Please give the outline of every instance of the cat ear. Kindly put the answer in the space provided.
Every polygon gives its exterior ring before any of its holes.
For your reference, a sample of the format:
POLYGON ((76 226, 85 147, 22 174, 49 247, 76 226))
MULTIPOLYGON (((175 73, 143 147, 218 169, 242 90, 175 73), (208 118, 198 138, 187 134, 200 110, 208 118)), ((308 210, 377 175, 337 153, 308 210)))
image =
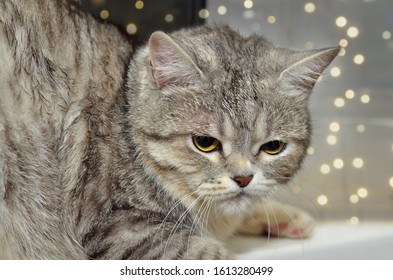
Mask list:
POLYGON ((152 34, 149 41, 150 61, 152 73, 157 85, 160 89, 170 85, 175 86, 185 86, 194 84, 201 80, 203 73, 195 64, 187 53, 171 38, 163 32, 158 31, 152 34))
POLYGON ((285 91, 291 94, 299 94, 299 91, 304 96, 308 97, 312 90, 316 82, 323 72, 337 55, 340 51, 340 47, 333 47, 324 49, 302 52, 298 52, 295 56, 289 67, 282 72, 279 79, 285 91))

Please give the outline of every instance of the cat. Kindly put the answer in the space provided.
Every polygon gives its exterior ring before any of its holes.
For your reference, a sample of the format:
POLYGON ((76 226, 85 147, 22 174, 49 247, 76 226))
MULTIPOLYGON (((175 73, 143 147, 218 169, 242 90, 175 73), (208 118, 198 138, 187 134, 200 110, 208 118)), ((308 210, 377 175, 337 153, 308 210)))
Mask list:
POLYGON ((296 208, 269 201, 268 194, 279 188, 284 188, 300 167, 310 142, 311 126, 307 103, 317 79, 338 53, 338 47, 317 50, 301 51, 277 48, 261 36, 244 37, 226 26, 202 26, 185 29, 168 34, 160 31, 154 32, 145 46, 135 49, 131 41, 116 28, 80 11, 74 2, 63 0, 6 0, 0 2, 0 259, 229 259, 235 257, 225 245, 225 239, 236 233, 260 235, 264 232, 294 238, 306 237, 311 233, 314 223, 310 215, 296 208))

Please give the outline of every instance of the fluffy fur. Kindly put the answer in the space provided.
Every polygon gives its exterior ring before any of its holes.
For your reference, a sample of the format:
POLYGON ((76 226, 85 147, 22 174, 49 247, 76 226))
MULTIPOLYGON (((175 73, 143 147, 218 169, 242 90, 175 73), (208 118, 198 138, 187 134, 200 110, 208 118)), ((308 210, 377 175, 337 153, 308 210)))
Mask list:
POLYGON ((286 184, 299 168, 310 140, 310 120, 306 102, 318 77, 338 53, 338 48, 304 52, 276 48, 262 37, 256 36, 245 38, 228 28, 205 26, 179 31, 169 35, 161 32, 154 33, 147 44, 134 53, 132 44, 113 27, 79 11, 74 5, 64 0, 5 0, 0 5, 0 258, 28 259, 226 259, 232 256, 220 240, 240 231, 259 235, 268 226, 272 232, 282 224, 280 235, 297 237, 306 236, 312 228, 312 220, 307 214, 287 206, 267 206, 263 202, 269 192, 286 184), (221 149, 208 153, 200 152, 193 143, 192 136, 209 136, 220 140, 221 149), (276 140, 286 142, 286 149, 277 155, 270 155, 260 150, 262 144, 276 140), (233 179, 238 177, 254 176, 248 186, 241 188, 233 179))

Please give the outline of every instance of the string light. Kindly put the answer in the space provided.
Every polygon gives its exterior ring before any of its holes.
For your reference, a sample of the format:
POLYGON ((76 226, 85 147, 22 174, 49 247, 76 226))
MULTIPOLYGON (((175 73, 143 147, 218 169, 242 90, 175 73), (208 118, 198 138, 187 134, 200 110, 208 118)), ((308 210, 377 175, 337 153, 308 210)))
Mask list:
POLYGON ((226 6, 222 5, 218 7, 217 11, 219 15, 225 15, 227 13, 227 9, 226 6))
POLYGON ((323 164, 320 169, 321 173, 327 175, 325 174, 329 174, 331 170, 330 166, 327 164, 323 164))
POLYGON ((361 133, 365 132, 365 126, 363 124, 359 124, 356 128, 359 133, 361 133))
POLYGON ((269 16, 267 19, 267 21, 269 24, 273 24, 276 23, 276 17, 274 16, 269 16))
POLYGON ((391 32, 387 31, 384 31, 382 34, 383 39, 388 40, 391 38, 391 32))
POLYGON ((345 100, 342 98, 336 98, 334 102, 334 104, 337 108, 341 108, 345 106, 345 100))
POLYGON ((327 138, 327 143, 330 145, 335 145, 337 142, 337 137, 333 135, 329 135, 327 138))
POLYGON ((357 195, 361 198, 366 198, 368 196, 368 192, 366 188, 362 187, 357 190, 357 195))
POLYGON ((393 178, 392 176, 389 180, 389 184, 393 189, 393 178))
POLYGON ((364 161, 360 158, 355 158, 352 163, 353 163, 353 166, 358 169, 362 168, 364 165, 364 161))
POLYGON ((343 56, 347 53, 346 52, 345 48, 340 48, 340 50, 338 54, 339 56, 343 56))
POLYGON ((348 99, 353 99, 355 96, 355 92, 353 90, 349 89, 345 92, 345 97, 348 99))
POLYGON ((347 35, 351 38, 356 38, 359 34, 359 30, 355 27, 350 27, 347 31, 347 35))
POLYGON ((355 204, 359 202, 359 197, 355 194, 354 194, 349 197, 349 201, 353 204, 355 204))
POLYGON ((130 23, 128 24, 127 24, 126 28, 126 32, 131 35, 133 35, 137 33, 137 27, 134 23, 130 23))
POLYGON ((174 18, 175 17, 171 14, 166 14, 164 20, 169 23, 172 22, 173 22, 174 18))
POLYGON ((143 9, 144 5, 144 2, 140 0, 139 0, 135 2, 135 8, 138 9, 143 9))
POLYGON ((104 20, 109 18, 109 11, 107 10, 102 10, 99 15, 101 19, 102 19, 104 20))
POLYGON ((363 64, 364 60, 365 62, 365 57, 361 54, 357 54, 354 58, 353 60, 355 64, 359 64, 357 65, 363 64))
POLYGON ((207 19, 210 15, 210 12, 206 9, 201 9, 199 12, 199 17, 203 19, 207 19))
POLYGON ((348 46, 348 40, 344 39, 341 39, 339 43, 340 46, 344 48, 348 46))
POLYGON ((345 27, 347 23, 347 19, 345 17, 341 16, 340 16, 336 18, 336 25, 341 28, 345 27))
POLYGON ((247 9, 251 9, 252 8, 254 3, 253 2, 252 0, 247 0, 245 1, 244 2, 244 7, 247 9))
POLYGON ((324 206, 328 204, 328 197, 325 195, 320 195, 319 197, 318 195, 317 201, 319 205, 324 206))
POLYGON ((307 150, 307 154, 309 155, 313 155, 315 153, 315 149, 313 147, 309 147, 307 150))
POLYGON ((340 158, 338 158, 333 161, 333 166, 337 169, 342 169, 344 166, 344 161, 340 158))
POLYGON ((332 132, 338 132, 340 130, 340 126, 339 123, 335 122, 331 122, 333 123, 330 123, 329 128, 332 132))
POLYGON ((306 3, 304 7, 305 12, 310 13, 311 13, 315 12, 316 8, 315 4, 311 2, 307 3, 306 3))
POLYGON ((339 77, 341 73, 341 69, 338 67, 333 67, 330 72, 331 76, 335 77, 339 77))
POLYGON ((360 100, 361 100, 362 103, 366 104, 370 102, 370 96, 367 94, 363 94, 365 95, 362 95, 360 100))

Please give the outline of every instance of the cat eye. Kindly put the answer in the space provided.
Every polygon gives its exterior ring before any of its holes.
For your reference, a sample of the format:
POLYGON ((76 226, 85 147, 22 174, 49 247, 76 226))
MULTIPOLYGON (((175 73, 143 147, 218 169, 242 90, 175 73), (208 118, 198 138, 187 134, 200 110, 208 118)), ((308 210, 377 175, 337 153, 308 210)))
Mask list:
POLYGON ((197 149, 203 152, 211 152, 216 150, 220 148, 221 144, 218 140, 212 137, 202 136, 193 136, 192 139, 194 144, 197 149))
POLYGON ((282 152, 286 147, 286 143, 283 142, 278 140, 274 140, 266 143, 261 146, 260 150, 270 155, 276 155, 282 152))

